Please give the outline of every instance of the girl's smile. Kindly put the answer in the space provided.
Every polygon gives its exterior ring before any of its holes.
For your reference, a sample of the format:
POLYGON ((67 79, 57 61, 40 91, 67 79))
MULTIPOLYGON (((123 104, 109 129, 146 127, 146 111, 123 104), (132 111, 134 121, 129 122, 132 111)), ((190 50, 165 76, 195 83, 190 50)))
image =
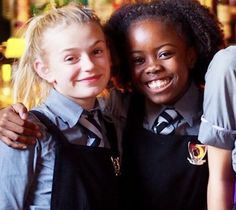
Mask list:
POLYGON ((170 84, 171 86, 171 80, 172 82, 171 78, 167 77, 169 78, 159 79, 153 80, 149 82, 147 82, 147 87, 151 89, 151 90, 158 91, 162 91, 162 89, 164 89, 168 87, 170 84))
POLYGON ((88 109, 92 107, 96 97, 98 95, 105 89, 110 78, 110 54, 104 34, 100 26, 96 23, 91 22, 87 24, 80 24, 74 23, 70 25, 59 25, 54 28, 47 30, 44 35, 46 41, 44 45, 47 54, 49 58, 47 62, 43 63, 48 72, 46 80, 51 83, 56 90, 64 95, 68 96, 79 104, 84 108, 88 109), (78 33, 78 31, 82 31, 84 33, 78 33), (56 34, 52 37, 50 34, 56 34))
POLYGON ((184 37, 180 37, 170 24, 168 24, 156 19, 152 19, 144 20, 146 19, 136 22, 131 25, 128 31, 128 41, 130 49, 129 54, 131 62, 132 76, 133 81, 137 88, 151 101, 156 104, 169 104, 173 103, 177 100, 184 94, 188 87, 190 82, 189 73, 190 75, 190 66, 195 60, 195 51, 187 45, 184 37))
POLYGON ((84 82, 91 83, 97 82, 102 76, 100 73, 99 75, 95 75, 82 78, 83 79, 79 79, 76 81, 80 82, 84 82))

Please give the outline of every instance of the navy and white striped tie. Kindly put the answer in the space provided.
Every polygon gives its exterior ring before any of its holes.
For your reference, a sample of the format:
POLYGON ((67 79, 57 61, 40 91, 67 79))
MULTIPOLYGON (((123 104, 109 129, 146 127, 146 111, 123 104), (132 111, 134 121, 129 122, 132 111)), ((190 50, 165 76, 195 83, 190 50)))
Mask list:
POLYGON ((175 132, 175 128, 174 124, 175 124, 181 120, 182 118, 182 116, 173 108, 166 108, 156 119, 153 125, 152 129, 154 133, 158 134, 169 135, 173 135, 175 132))
POLYGON ((80 124, 84 129, 88 137, 87 146, 94 146, 98 147, 99 146, 103 146, 103 142, 102 140, 103 138, 101 129, 101 125, 99 121, 99 117, 97 112, 97 117, 95 114, 96 112, 92 111, 94 112, 83 111, 79 121, 80 124))

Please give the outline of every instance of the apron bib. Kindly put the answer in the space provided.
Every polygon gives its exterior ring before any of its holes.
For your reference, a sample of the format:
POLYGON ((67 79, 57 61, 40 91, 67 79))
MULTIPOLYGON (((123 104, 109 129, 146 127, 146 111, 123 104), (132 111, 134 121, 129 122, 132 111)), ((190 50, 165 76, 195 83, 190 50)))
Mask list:
POLYGON ((57 143, 56 148, 56 154, 54 170, 52 191, 51 206, 51 210, 118 210, 118 203, 119 199, 118 190, 118 177, 115 172, 114 164, 111 159, 111 157, 117 158, 118 154, 116 136, 115 130, 113 125, 109 123, 105 123, 107 128, 108 136, 111 145, 111 149, 95 147, 91 147, 80 145, 70 144, 65 137, 52 122, 45 118, 44 114, 32 112, 39 118, 41 122, 45 124, 57 143))
POLYGON ((206 147, 197 140, 197 136, 163 135, 157 135, 143 128, 140 122, 144 122, 141 118, 143 109, 135 110, 131 104, 132 109, 129 112, 127 128, 124 134, 123 145, 122 177, 123 189, 122 193, 123 197, 124 209, 137 210, 202 210, 206 209, 207 188, 208 178, 208 166, 206 162, 206 147))

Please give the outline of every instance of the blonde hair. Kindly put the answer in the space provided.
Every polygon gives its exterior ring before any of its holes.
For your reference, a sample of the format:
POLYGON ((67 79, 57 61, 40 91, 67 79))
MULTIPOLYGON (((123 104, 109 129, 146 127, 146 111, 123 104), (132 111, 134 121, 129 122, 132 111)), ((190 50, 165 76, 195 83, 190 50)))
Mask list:
POLYGON ((14 102, 20 102, 25 103, 26 107, 31 108, 44 100, 47 96, 49 91, 52 87, 49 83, 38 76, 33 67, 35 59, 40 56, 42 58, 44 54, 44 49, 42 49, 43 35, 46 30, 63 24, 68 25, 74 23, 84 24, 83 23, 95 22, 100 25, 100 21, 96 14, 95 14, 93 10, 76 3, 71 3, 67 5, 60 8, 54 8, 44 14, 31 18, 27 24, 27 28, 24 34, 25 42, 25 50, 19 61, 15 70, 13 74, 13 93, 14 102))

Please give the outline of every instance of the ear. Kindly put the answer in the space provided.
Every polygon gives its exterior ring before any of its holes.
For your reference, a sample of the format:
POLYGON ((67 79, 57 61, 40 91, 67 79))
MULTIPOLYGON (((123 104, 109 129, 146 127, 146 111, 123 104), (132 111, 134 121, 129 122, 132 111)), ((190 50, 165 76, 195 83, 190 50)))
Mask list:
POLYGON ((194 68, 197 58, 197 53, 194 47, 190 47, 188 51, 187 59, 187 63, 190 70, 194 68))
POLYGON ((43 62, 41 58, 37 58, 34 63, 34 69, 39 76, 40 77, 45 80, 49 83, 53 83, 54 82, 54 78, 52 73, 49 69, 45 63, 46 62, 43 62))

